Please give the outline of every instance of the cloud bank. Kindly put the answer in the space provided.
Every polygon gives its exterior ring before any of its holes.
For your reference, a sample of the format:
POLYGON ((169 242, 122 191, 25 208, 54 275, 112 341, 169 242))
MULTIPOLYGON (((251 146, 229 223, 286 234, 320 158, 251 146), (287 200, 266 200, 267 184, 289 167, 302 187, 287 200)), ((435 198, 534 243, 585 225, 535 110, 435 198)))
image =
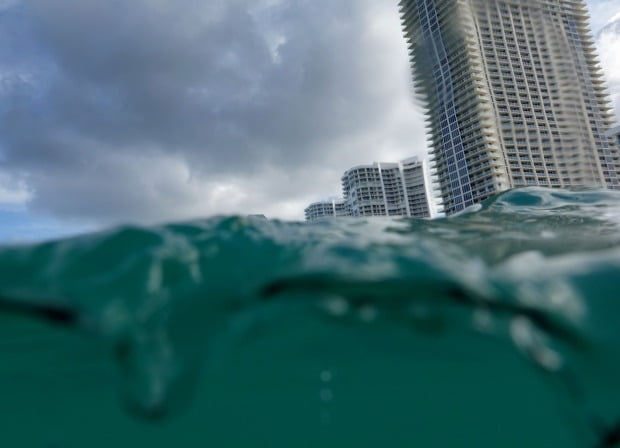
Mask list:
POLYGON ((423 123, 411 99, 407 55, 401 33, 396 1, 370 0, 313 1, 253 0, 137 0, 130 2, 94 0, 33 0, 0 3, 0 170, 0 190, 7 198, 12 193, 2 185, 15 185, 14 198, 28 199, 28 207, 57 217, 106 224, 128 221, 151 222, 225 213, 264 213, 272 217, 301 218, 304 204, 338 190, 339 175, 350 166, 379 159, 387 160, 425 153, 423 123))

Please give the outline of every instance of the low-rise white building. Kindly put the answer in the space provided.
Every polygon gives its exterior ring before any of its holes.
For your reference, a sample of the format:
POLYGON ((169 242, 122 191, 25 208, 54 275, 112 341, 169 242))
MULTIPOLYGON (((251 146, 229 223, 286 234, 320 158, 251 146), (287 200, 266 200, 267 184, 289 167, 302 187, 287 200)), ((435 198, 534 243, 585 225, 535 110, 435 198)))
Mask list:
POLYGON ((310 204, 305 210, 305 217, 307 221, 311 221, 322 218, 328 217, 347 216, 346 207, 343 199, 333 199, 326 201, 320 201, 310 204))
POLYGON ((425 218, 431 217, 427 176, 427 171, 425 163, 413 157, 397 163, 378 163, 356 166, 346 171, 342 177, 343 200, 334 201, 324 201, 311 204, 305 211, 306 217, 309 221, 329 216, 395 216, 425 218))

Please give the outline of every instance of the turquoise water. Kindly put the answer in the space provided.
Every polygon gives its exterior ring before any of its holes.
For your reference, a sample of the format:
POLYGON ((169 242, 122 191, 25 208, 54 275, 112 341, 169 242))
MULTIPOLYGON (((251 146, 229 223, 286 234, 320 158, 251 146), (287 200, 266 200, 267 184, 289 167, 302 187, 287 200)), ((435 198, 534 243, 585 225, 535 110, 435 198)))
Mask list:
POLYGON ((409 446, 458 447, 612 447, 620 436, 620 193, 594 190, 576 192, 530 188, 506 192, 478 209, 453 218, 430 221, 399 219, 340 219, 308 224, 228 217, 149 228, 130 227, 38 245, 0 248, 0 432, 3 446, 44 447, 249 447, 409 446))

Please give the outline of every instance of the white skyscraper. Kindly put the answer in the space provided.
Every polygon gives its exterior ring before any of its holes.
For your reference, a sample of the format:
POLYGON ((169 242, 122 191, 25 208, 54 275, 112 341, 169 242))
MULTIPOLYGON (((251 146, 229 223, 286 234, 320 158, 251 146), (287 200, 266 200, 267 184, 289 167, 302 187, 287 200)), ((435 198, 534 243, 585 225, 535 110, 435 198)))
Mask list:
POLYGON ((433 168, 441 191, 442 203, 446 214, 455 213, 500 191, 519 186, 536 185, 552 187, 597 186, 620 188, 620 161, 618 149, 606 133, 611 126, 611 115, 605 83, 598 66, 593 41, 589 33, 587 10, 582 0, 401 0, 400 4, 405 33, 409 46, 417 95, 425 102, 433 168))

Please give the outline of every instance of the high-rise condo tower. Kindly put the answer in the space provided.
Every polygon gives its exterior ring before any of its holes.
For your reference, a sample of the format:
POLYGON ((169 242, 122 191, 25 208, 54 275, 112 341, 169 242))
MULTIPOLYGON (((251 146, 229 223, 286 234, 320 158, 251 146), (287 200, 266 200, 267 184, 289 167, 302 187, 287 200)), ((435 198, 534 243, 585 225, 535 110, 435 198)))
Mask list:
POLYGON ((593 186, 620 188, 620 162, 618 150, 607 133, 612 123, 608 95, 589 30, 587 10, 582 0, 401 0, 400 5, 405 35, 409 45, 416 93, 425 104, 431 157, 445 212, 450 215, 508 188, 532 185, 555 187, 593 186))

